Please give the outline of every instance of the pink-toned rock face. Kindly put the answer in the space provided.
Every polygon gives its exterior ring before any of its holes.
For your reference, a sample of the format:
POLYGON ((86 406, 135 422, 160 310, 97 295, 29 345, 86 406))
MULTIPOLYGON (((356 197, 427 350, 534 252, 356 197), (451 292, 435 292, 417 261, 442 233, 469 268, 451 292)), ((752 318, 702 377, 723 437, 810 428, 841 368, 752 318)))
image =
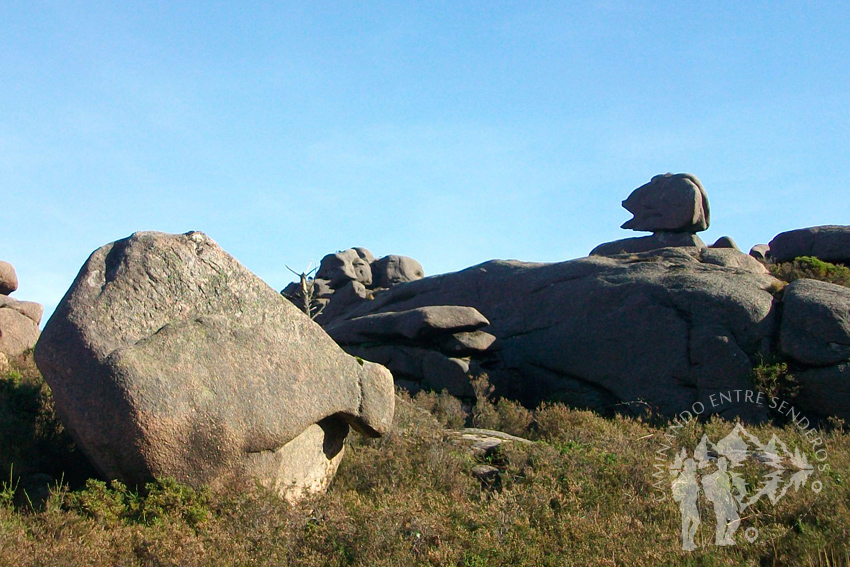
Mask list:
POLYGON ((43 313, 43 305, 34 302, 18 301, 10 297, 0 295, 0 352, 10 356, 16 356, 34 347, 39 337, 39 331, 38 327, 43 313))
POLYGON ((367 256, 356 249, 349 249, 338 253, 325 256, 322 260, 315 278, 329 280, 331 288, 338 289, 350 281, 355 281, 369 287, 373 280, 372 271, 368 259, 371 254, 367 256))
POLYGON ((36 362, 54 393, 57 410, 85 452, 106 476, 134 484, 167 475, 192 485, 217 484, 234 475, 249 475, 284 492, 294 479, 300 492, 324 487, 335 469, 349 425, 367 435, 380 435, 390 429, 395 399, 391 374, 380 365, 359 362, 342 351, 322 329, 203 234, 196 232, 180 235, 144 232, 102 247, 92 254, 47 325, 35 351, 36 362))
POLYGON ((710 222, 710 212, 706 194, 699 180, 691 174, 668 174, 654 176, 651 181, 633 191, 623 203, 623 207, 635 216, 621 226, 622 228, 643 231, 687 232, 694 233, 706 230, 710 222))
POLYGON ((18 289, 18 279, 14 267, 9 263, 4 261, 0 261, 0 295, 8 295, 18 289))
POLYGON ((414 259, 409 257, 396 255, 389 255, 375 261, 372 265, 372 270, 375 287, 388 288, 400 284, 424 278, 424 270, 421 264, 414 259))

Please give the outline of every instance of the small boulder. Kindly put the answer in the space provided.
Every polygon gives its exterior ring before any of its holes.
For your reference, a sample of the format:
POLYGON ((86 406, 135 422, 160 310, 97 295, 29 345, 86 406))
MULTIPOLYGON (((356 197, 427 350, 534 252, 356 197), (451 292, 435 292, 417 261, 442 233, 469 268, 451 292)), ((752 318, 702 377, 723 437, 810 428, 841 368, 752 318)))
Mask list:
POLYGON ((484 488, 490 488, 495 489, 501 486, 500 471, 501 470, 491 465, 483 464, 479 464, 472 467, 470 471, 473 476, 479 480, 484 488))
POLYGON ((710 222, 710 214, 707 196, 699 180, 692 174, 667 174, 653 176, 650 182, 634 190, 622 205, 635 216, 621 226, 625 229, 655 232, 660 231, 693 233, 706 230, 710 222))
POLYGON ((18 289, 18 279, 14 267, 9 263, 4 261, 0 261, 0 295, 8 295, 18 289))
POLYGON ((832 365, 850 360, 850 289, 830 283, 809 279, 800 279, 794 281, 785 288, 780 333, 780 345, 782 354, 802 364, 817 366, 832 365))
POLYGON ((828 225, 800 229, 784 232, 774 237, 769 246, 774 261, 779 262, 790 261, 801 256, 812 256, 828 262, 850 264, 850 226, 828 225))
POLYGON ((372 269, 375 287, 384 288, 389 288, 399 284, 417 280, 424 278, 424 270, 420 263, 412 258, 396 255, 389 255, 375 261, 372 265, 372 269))
POLYGON ((465 356, 483 353, 491 349, 496 341, 496 337, 483 331, 478 330, 470 332, 460 332, 438 338, 438 343, 441 351, 452 356, 465 356))
POLYGON ((749 255, 759 261, 763 262, 768 261, 771 257, 770 248, 768 244, 756 244, 750 249, 749 255))
POLYGON ((16 356, 34 347, 39 337, 39 325, 43 312, 43 305, 33 302, 18 301, 5 295, 0 295, 0 352, 10 356, 16 356))
POLYGON ((353 247, 352 249, 357 253, 359 257, 369 264, 372 264, 375 260, 374 256, 371 251, 363 247, 353 247))
POLYGON ((714 248, 729 248, 739 250, 739 248, 736 243, 731 237, 727 236, 723 236, 718 239, 709 247, 714 248))
POLYGON ((99 248, 91 255, 47 324, 35 350, 35 361, 53 391, 57 412, 84 452, 105 476, 133 486, 166 475, 193 486, 220 485, 232 478, 252 477, 290 497, 323 488, 329 482, 342 456, 342 442, 350 426, 371 437, 383 434, 391 427, 394 403, 392 377, 384 367, 349 357, 307 316, 245 268, 203 233, 191 232, 180 236, 146 231, 99 248))

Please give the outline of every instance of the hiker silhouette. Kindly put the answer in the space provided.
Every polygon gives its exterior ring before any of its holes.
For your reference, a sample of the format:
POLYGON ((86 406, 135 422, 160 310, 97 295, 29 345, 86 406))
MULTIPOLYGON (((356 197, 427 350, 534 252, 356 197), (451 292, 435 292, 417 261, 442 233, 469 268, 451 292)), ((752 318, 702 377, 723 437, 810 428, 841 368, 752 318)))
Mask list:
POLYGON ((733 535, 740 525, 740 517, 738 511, 738 504, 732 493, 731 477, 727 471, 728 459, 724 456, 720 456, 717 461, 717 470, 713 473, 702 478, 702 485, 707 500, 713 504, 716 520, 715 544, 719 546, 735 545, 733 535))
POLYGON ((694 538, 700 523, 700 516, 697 504, 700 490, 696 475, 697 463, 691 457, 684 461, 683 470, 673 482, 673 499, 679 503, 682 516, 682 550, 692 551, 696 548, 694 538))

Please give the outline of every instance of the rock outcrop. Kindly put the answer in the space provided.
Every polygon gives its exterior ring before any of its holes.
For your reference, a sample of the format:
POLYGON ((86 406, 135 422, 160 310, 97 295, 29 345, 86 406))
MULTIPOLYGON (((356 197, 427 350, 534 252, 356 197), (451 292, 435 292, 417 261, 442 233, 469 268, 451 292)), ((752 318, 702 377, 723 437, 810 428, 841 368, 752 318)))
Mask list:
POLYGON ((622 205, 635 216, 621 226, 625 229, 654 232, 652 236, 624 239, 599 245, 590 252, 591 256, 608 256, 626 253, 638 253, 668 247, 687 247, 703 249, 707 246, 695 234, 707 229, 710 222, 710 212, 707 196, 701 182, 692 174, 667 174, 653 176, 650 182, 634 190, 622 205))
POLYGON ((8 296, 18 288, 18 279, 13 266, 7 262, 0 261, 0 353, 9 356, 17 356, 34 347, 39 337, 39 326, 43 313, 43 305, 34 302, 20 301, 8 296))
POLYGON ((313 318, 318 322, 324 324, 350 309, 355 305, 372 298, 375 292, 390 288, 396 285, 423 278, 424 271, 420 263, 411 258, 397 255, 389 255, 376 260, 368 249, 361 247, 355 247, 340 252, 326 255, 321 262, 315 278, 303 277, 301 282, 294 282, 280 292, 305 312, 309 309, 313 318))
POLYGON ((786 262, 801 256, 812 256, 824 261, 835 263, 850 264, 850 226, 827 225, 793 230, 781 233, 772 240, 769 245, 773 260, 777 262, 786 262))
MULTIPOLYGON (((333 279, 323 280, 338 296, 317 319, 347 352, 389 367, 398 385, 413 391, 423 388, 448 391, 459 396, 474 397, 471 381, 485 373, 500 395, 531 405, 553 398, 600 411, 646 408, 669 415, 703 404, 705 412, 756 420, 764 419, 768 410, 738 396, 736 402, 717 403, 719 393, 754 391, 753 367, 774 356, 788 363, 801 386, 797 407, 813 415, 850 417, 850 290, 809 279, 787 285, 771 276, 763 262, 804 254, 839 261, 843 227, 819 227, 778 236, 770 245, 758 245, 745 255, 727 235, 708 248, 695 233, 708 228, 710 217, 706 192, 697 178, 689 174, 665 174, 636 189, 622 205, 635 215, 622 228, 653 231, 653 235, 610 242, 596 247, 589 257, 553 264, 493 261, 458 272, 380 287, 379 261, 371 263, 373 284, 367 284, 351 269, 343 286, 333 279)), ((352 248, 346 256, 363 258, 352 248)))
POLYGON ((325 488, 339 464, 349 426, 369 436, 383 435, 391 425, 394 403, 392 377, 384 367, 346 355, 322 329, 203 234, 196 231, 182 235, 143 232, 102 247, 91 255, 47 324, 35 351, 36 362, 53 392, 58 413, 83 450, 104 475, 133 485, 165 475, 194 486, 219 484, 233 477, 252 477, 290 497, 325 488))
MULTIPOLYGON (((471 308, 490 324, 471 332, 485 333, 489 339, 478 343, 482 350, 470 349, 464 357, 452 357, 444 341, 410 339, 386 324, 384 333, 374 329, 357 344, 349 333, 343 348, 368 360, 379 360, 406 384, 434 387, 435 378, 427 373, 440 360, 454 361, 455 372, 443 367, 437 375, 450 376, 456 392, 475 375, 486 371, 499 394, 533 404, 544 399, 560 399, 607 412, 624 403, 642 401, 669 415, 687 408, 718 390, 749 388, 753 360, 770 349, 771 339, 778 324, 771 288, 778 284, 756 260, 733 249, 669 248, 619 257, 590 257, 554 264, 534 264, 511 261, 491 261, 460 272, 427 278, 382 292, 328 325, 330 334, 379 317, 403 317, 438 305, 471 308)), ((752 408, 723 406, 724 415, 744 415, 757 420, 752 408)), ((458 341, 475 342, 455 328, 452 336, 458 341)))

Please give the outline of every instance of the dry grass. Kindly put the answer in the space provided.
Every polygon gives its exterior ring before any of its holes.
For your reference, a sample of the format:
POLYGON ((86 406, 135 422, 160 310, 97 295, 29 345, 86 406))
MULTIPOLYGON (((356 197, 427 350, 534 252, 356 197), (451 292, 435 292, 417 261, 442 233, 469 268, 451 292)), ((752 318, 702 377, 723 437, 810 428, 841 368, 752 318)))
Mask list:
MULTIPOLYGON (((394 432, 379 440, 367 440, 352 434, 345 459, 328 493, 292 506, 257 486, 232 486, 220 492, 195 491, 164 479, 138 491, 90 480, 85 486, 54 485, 44 503, 30 505, 7 480, 0 489, 0 565, 78 566, 317 565, 409 566, 418 565, 494 566, 507 565, 847 565, 850 534, 850 492, 845 484, 850 465, 850 438, 840 423, 825 435, 831 469, 816 476, 825 484, 821 493, 792 491, 775 506, 765 501, 753 506, 748 524, 759 528, 760 538, 748 544, 739 533, 737 546, 722 548, 712 546, 713 516, 705 509, 696 552, 682 552, 679 536, 680 513, 672 499, 656 502, 652 463, 665 428, 625 417, 609 418, 548 403, 533 412, 498 402, 479 411, 536 441, 532 444, 505 444, 495 460, 501 472, 500 489, 486 489, 469 471, 477 463, 466 444, 440 422, 463 425, 457 416, 467 410, 444 395, 420 395, 413 399, 399 391, 394 432)), ((0 418, 23 420, 28 413, 50 423, 49 396, 31 382, 38 401, 24 409, 12 406, 20 401, 22 377, 4 379, 0 418)), ((695 444, 704 433, 714 440, 728 432, 732 424, 718 420, 690 424, 679 433, 680 442, 695 444)), ((782 428, 766 425, 748 429, 765 441, 774 433, 790 446, 808 447, 804 436, 791 425, 782 428)), ((24 460, 37 457, 28 449, 14 453, 15 470, 35 470, 24 460)), ((26 439, 46 444, 50 427, 26 439)), ((5 430, 0 430, 4 451, 15 444, 5 430)))

